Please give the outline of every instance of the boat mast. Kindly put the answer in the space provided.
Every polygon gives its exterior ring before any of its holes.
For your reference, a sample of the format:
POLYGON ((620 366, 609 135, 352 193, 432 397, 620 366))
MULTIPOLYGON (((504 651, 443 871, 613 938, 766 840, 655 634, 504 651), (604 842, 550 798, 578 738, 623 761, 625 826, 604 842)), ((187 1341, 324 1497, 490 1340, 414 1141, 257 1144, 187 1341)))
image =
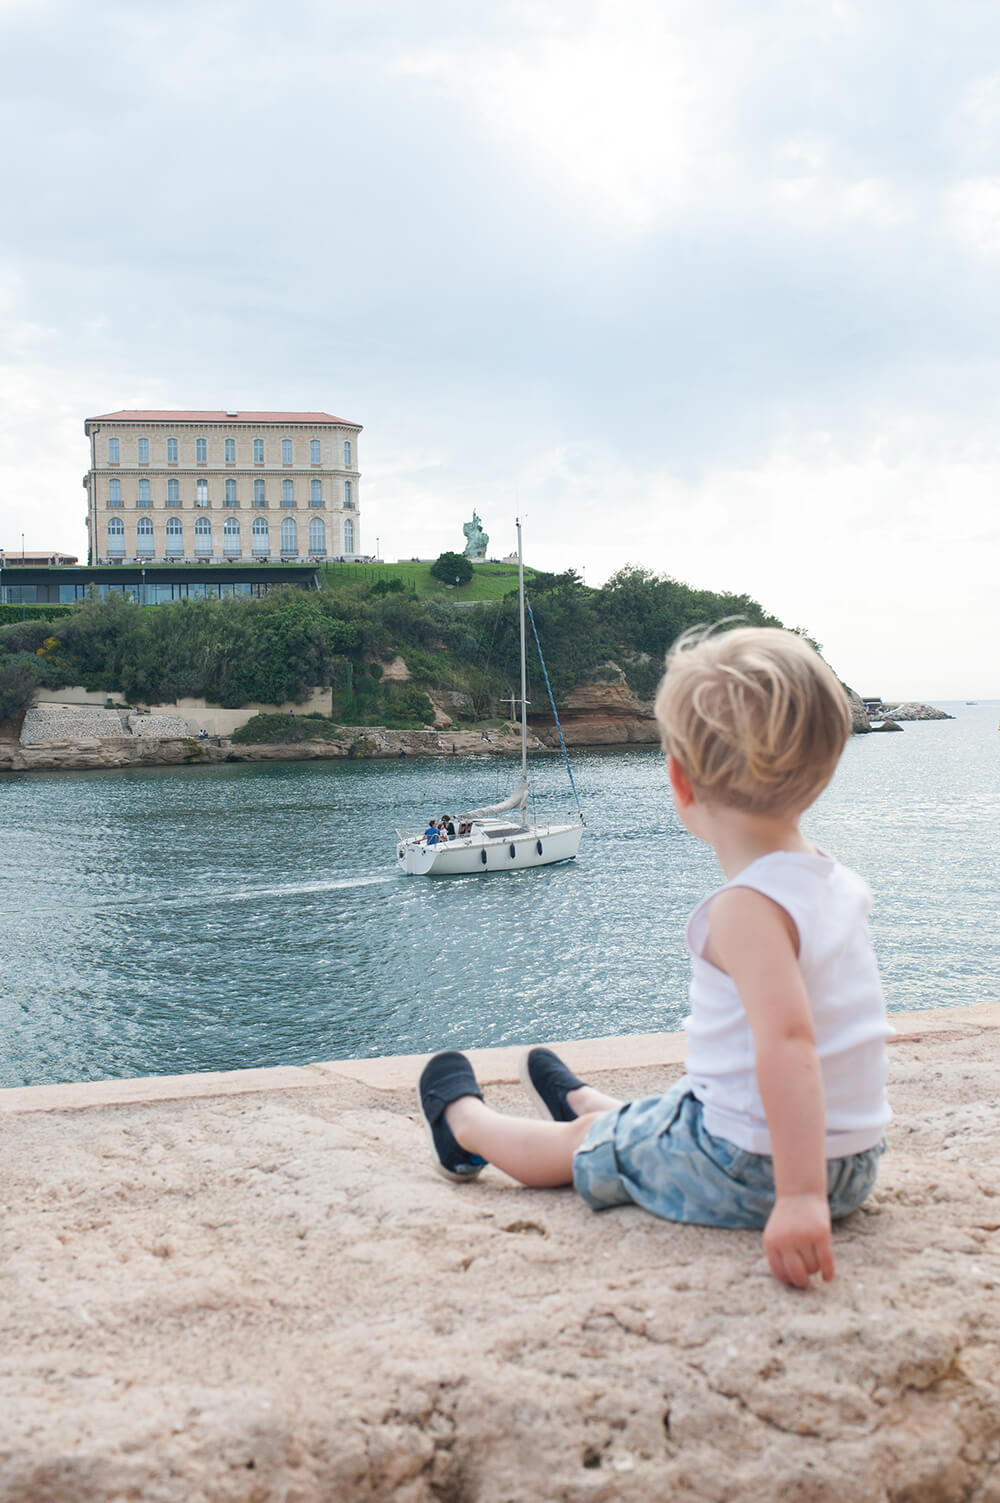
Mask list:
POLYGON ((519 615, 520 633, 521 703, 521 748, 522 780, 526 781, 527 776, 526 679, 525 601, 521 523, 518 517, 516 521, 518 548, 519 615))

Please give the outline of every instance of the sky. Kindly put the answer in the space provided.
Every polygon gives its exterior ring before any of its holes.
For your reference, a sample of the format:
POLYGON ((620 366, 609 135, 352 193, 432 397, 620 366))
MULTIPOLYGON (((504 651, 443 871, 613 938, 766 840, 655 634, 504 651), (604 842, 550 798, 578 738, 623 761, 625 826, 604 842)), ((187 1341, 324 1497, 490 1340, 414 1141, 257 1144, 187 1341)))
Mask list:
POLYGON ((360 424, 361 547, 391 560, 463 548, 462 525, 477 509, 496 555, 509 553, 520 514, 528 563, 550 570, 577 569, 591 586, 631 563, 703 588, 748 593, 790 626, 806 627, 840 675, 863 694, 895 699, 983 698, 999 694, 1000 538, 1000 8, 984 0, 882 0, 876 5, 834 0, 483 0, 288 1, 0 0, 0 205, 0 546, 86 554, 84 418, 119 408, 324 410, 360 424))

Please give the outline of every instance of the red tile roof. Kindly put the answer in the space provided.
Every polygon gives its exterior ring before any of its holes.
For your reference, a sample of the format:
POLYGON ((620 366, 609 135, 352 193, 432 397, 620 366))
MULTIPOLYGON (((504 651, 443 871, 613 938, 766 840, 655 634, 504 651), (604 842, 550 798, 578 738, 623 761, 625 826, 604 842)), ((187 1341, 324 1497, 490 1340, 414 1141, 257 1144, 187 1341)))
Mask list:
POLYGON ((352 427, 360 430, 360 425, 324 412, 272 412, 240 411, 234 414, 221 411, 208 411, 127 409, 98 415, 87 419, 85 423, 117 420, 135 422, 202 421, 206 423, 223 423, 235 421, 245 424, 267 425, 307 424, 311 425, 328 424, 352 427))

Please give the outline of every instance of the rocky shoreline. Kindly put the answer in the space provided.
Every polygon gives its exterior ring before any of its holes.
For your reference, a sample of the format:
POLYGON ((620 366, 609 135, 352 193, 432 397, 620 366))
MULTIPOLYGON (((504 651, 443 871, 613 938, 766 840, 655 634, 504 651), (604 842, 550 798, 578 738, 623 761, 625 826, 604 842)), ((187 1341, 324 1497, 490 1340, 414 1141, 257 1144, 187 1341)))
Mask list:
MULTIPOLYGON (((333 737, 307 738, 297 742, 239 743, 226 736, 198 736, 181 713, 146 714, 124 708, 50 704, 34 706, 19 720, 0 722, 0 773, 40 770, 88 770, 230 762, 381 759, 453 756, 514 756, 520 752, 520 731, 514 723, 462 729, 436 704, 438 723, 434 729, 396 730, 383 727, 341 727, 333 737)), ((580 686, 569 693, 558 710, 567 747, 601 749, 659 744, 659 735, 652 704, 635 698, 621 670, 610 664, 604 681, 580 686)), ((914 702, 868 708, 854 692, 849 693, 854 734, 902 729, 898 722, 955 718, 932 706, 914 702)), ((559 749, 558 730, 551 715, 532 718, 528 743, 534 753, 559 749)))
POLYGON ((906 702, 892 704, 864 702, 853 690, 847 690, 852 717, 852 730, 855 735, 876 732, 893 732, 902 730, 901 721, 924 721, 951 720, 955 717, 929 704, 918 702, 906 702))

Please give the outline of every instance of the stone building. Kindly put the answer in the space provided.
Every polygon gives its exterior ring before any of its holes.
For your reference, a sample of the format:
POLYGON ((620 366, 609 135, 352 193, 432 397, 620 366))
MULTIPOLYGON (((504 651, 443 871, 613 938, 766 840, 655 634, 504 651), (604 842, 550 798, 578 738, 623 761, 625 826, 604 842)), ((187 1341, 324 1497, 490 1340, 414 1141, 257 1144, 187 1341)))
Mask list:
POLYGON ((88 494, 87 520, 91 563, 159 563, 308 562, 361 556, 358 449, 361 426, 323 412, 168 411, 124 410, 87 418, 84 429, 91 446, 91 467, 83 481, 88 494))

